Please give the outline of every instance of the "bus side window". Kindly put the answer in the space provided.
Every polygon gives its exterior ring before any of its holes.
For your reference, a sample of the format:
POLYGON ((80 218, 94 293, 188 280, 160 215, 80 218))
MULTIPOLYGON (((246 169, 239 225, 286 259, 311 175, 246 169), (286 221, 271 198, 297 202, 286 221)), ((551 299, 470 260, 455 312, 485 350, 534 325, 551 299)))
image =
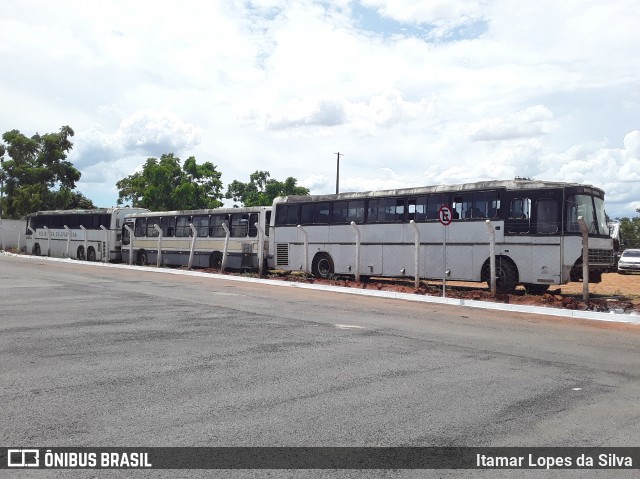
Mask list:
POLYGON ((268 238, 270 232, 271 216, 272 211, 266 211, 265 214, 265 223, 263 226, 265 234, 268 238))
POLYGON ((160 218, 158 217, 155 217, 151 218, 147 218, 147 227, 146 236, 149 237, 158 237, 159 235, 158 231, 155 229, 154 225, 156 225, 160 226, 160 218))
MULTIPOLYGON (((427 197, 421 197, 416 200, 415 205, 415 213, 413 219, 417 222, 425 221, 427 218, 427 197)), ((411 209, 411 204, 410 207, 411 209)))
POLYGON ((551 199, 541 199, 536 202, 536 232, 544 234, 553 234, 558 233, 559 229, 558 208, 558 201, 551 199))
POLYGON ((175 237, 189 237, 191 234, 191 230, 189 226, 190 220, 190 216, 178 216, 176 222, 176 226, 175 237))
POLYGON ((531 199, 527 197, 521 198, 512 198, 510 202, 508 217, 505 223, 506 231, 507 234, 525 234, 531 232, 531 199))
POLYGON ((346 201, 342 201, 333 203, 332 207, 331 224, 347 224, 347 220, 349 209, 349 203, 346 201))
POLYGON ((257 226, 256 228, 256 223, 258 223, 258 214, 256 213, 250 213, 249 216, 249 223, 248 236, 251 237, 257 237, 258 231, 257 226))
POLYGON ((160 226, 163 233, 163 237, 173 237, 175 232, 175 217, 171 216, 172 217, 162 217, 161 220, 160 226))
MULTIPOLYGON (((427 197, 426 218, 428 220, 438 220, 439 216, 439 211, 441 207, 448 204, 448 199, 447 195, 438 194, 427 197)), ((457 216, 454 210, 454 219, 458 219, 459 215, 457 216)))
POLYGON ((146 225, 147 219, 145 218, 137 218, 135 221, 135 236, 138 237, 145 237, 146 235, 146 225))
POLYGON ((226 221, 228 226, 227 215, 217 214, 219 215, 211 215, 210 219, 209 228, 209 237, 225 237, 226 235, 223 225, 226 221))

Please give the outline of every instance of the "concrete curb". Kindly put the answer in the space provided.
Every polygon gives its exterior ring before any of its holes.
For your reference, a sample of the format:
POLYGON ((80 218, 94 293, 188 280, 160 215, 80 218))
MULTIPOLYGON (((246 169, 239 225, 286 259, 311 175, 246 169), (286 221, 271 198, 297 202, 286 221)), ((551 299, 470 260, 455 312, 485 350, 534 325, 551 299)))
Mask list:
POLYGON ((519 305, 460 299, 386 291, 369 290, 327 285, 321 285, 283 281, 191 271, 124 264, 91 262, 69 259, 15 254, 2 251, 0 254, 16 257, 28 260, 43 260, 114 268, 139 270, 154 273, 181 275, 222 280, 264 284, 274 286, 307 289, 381 298, 427 303, 432 303, 483 309, 545 315, 569 318, 632 324, 640 324, 640 315, 636 314, 607 313, 587 311, 582 311, 536 306, 519 305))

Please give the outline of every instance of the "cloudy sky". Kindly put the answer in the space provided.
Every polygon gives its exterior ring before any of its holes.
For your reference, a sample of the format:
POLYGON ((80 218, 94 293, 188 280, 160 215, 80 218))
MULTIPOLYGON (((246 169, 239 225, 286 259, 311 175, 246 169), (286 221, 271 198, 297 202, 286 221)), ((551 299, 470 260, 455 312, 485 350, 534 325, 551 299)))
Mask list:
POLYGON ((132 173, 149 157, 169 153, 215 163, 226 185, 235 179, 246 181, 253 170, 267 170, 277 179, 294 176, 313 193, 335 192, 336 152, 341 152, 340 191, 353 191, 524 177, 591 183, 606 190, 609 215, 633 217, 640 206, 640 8, 639 0, 537 0, 531 3, 513 0, 336 0, 177 1, 107 0, 96 2, 61 0, 4 0, 0 22, 0 133, 16 128, 29 136, 71 126, 76 134, 70 159, 83 173, 78 189, 100 206, 116 205, 116 181, 132 173))

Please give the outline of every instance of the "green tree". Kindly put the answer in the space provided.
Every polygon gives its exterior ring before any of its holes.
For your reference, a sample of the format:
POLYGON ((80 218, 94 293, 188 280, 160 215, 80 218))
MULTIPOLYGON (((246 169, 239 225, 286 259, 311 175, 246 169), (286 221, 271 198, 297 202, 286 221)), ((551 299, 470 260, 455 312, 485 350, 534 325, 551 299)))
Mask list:
POLYGON ((19 218, 36 211, 54 209, 67 209, 73 207, 80 202, 87 207, 94 207, 90 200, 80 194, 73 191, 82 174, 65 158, 73 146, 70 138, 75 134, 69 126, 63 126, 58 133, 36 134, 30 138, 15 129, 4 133, 2 138, 7 145, 0 145, 0 159, 2 159, 2 184, 3 188, 2 211, 5 216, 12 218, 19 218), (10 156, 9 160, 4 159, 5 152, 10 156))
POLYGON ((282 182, 271 178, 269 171, 255 171, 250 177, 250 181, 246 183, 235 180, 229 185, 225 196, 229 199, 239 202, 244 206, 266 206, 271 205, 274 199, 279 196, 298 195, 308 195, 309 191, 306 187, 297 186, 297 178, 289 177, 282 182))
POLYGON ((194 157, 189 157, 181 166, 181 160, 172 153, 162 155, 160 159, 149 157, 143 167, 143 170, 118 181, 116 185, 119 192, 118 204, 129 203, 135 207, 147 208, 154 211, 214 208, 222 206, 222 190, 221 173, 216 170, 216 166, 209 162, 199 165, 194 157))
MULTIPOLYGON (((640 217, 629 218, 625 217, 619 219, 620 223, 620 236, 622 249, 631 248, 640 248, 640 217)), ((640 214, 640 208, 638 211, 640 214)))

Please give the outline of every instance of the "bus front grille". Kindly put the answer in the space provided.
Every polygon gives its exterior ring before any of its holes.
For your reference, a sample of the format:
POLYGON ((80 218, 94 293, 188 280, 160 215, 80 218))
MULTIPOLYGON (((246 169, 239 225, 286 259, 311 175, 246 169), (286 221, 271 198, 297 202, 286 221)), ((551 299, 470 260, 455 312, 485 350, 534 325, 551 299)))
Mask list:
POLYGON ((614 265, 614 255, 613 250, 605 249, 589 249, 588 252, 590 265, 614 265))
POLYGON ((276 266, 288 266, 289 262, 289 243, 276 243, 276 266))

